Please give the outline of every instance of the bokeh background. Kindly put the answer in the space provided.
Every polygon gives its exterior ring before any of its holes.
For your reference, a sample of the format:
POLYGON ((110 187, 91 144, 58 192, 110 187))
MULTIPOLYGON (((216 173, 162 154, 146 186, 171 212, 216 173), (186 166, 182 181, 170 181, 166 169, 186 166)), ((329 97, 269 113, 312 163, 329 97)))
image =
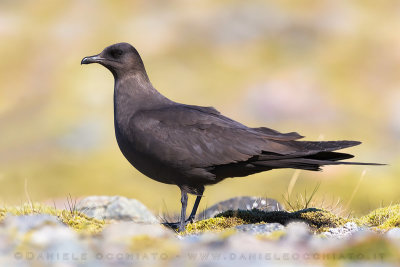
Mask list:
MULTIPOLYGON (((292 192, 293 197, 310 193, 320 183, 314 200, 324 203, 340 203, 349 213, 362 214, 373 208, 398 202, 400 198, 400 143, 400 15, 400 1, 340 1, 336 0, 276 1, 106 1, 0 0, 0 202, 8 205, 31 201, 49 202, 65 199, 69 194, 74 198, 90 195, 121 195, 137 199, 156 212, 176 212, 180 207, 178 188, 150 180, 131 167, 118 150, 113 131, 113 76, 100 65, 80 66, 82 57, 99 53, 105 46, 123 41, 133 44, 141 54, 153 85, 162 93, 173 100, 190 104, 214 106, 224 114, 250 126, 266 126, 285 132, 294 130, 306 136, 307 140, 338 140, 347 139, 363 141, 363 145, 345 151, 356 154, 359 161, 389 163, 383 167, 347 166, 326 167, 323 172, 301 172, 292 192)), ((240 195, 267 196, 282 201, 294 174, 294 170, 279 170, 243 178, 229 179, 206 190, 201 209, 218 201, 240 195)))

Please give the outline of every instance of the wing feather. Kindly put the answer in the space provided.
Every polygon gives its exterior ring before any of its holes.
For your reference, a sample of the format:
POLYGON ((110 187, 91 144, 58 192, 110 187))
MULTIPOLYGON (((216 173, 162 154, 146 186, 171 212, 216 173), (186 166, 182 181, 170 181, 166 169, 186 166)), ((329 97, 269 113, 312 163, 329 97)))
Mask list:
MULTIPOLYGON (((131 118, 130 124, 131 136, 141 141, 132 143, 146 147, 138 148, 147 153, 151 153, 151 157, 156 158, 171 166, 190 166, 191 168, 206 167, 227 164, 244 161, 256 155, 260 155, 263 151, 284 154, 296 153, 296 149, 279 142, 275 142, 269 136, 273 135, 275 132, 269 130, 267 135, 261 131, 250 128, 221 115, 214 109, 207 112, 209 108, 205 108, 199 109, 199 107, 192 108, 186 105, 181 105, 154 110, 140 111, 131 118)), ((283 137, 281 133, 275 133, 279 138, 283 137)))

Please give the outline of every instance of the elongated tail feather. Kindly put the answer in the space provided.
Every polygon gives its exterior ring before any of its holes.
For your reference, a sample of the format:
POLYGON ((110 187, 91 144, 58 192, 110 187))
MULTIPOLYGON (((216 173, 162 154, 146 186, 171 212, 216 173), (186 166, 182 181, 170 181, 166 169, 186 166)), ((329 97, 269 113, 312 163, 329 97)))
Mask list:
POLYGON ((321 170, 321 166, 330 165, 373 165, 377 166, 386 164, 371 163, 353 162, 337 161, 325 160, 321 160, 306 158, 294 158, 292 159, 283 159, 279 160, 261 161, 252 163, 257 166, 261 166, 269 168, 291 168, 308 170, 312 170, 316 171, 321 170))

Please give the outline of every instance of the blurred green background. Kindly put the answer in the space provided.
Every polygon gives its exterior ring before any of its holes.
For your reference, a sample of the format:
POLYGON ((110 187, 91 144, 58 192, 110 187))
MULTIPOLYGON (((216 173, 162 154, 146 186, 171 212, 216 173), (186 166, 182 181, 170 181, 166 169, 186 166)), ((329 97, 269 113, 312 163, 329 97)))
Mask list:
MULTIPOLYGON (((74 198, 90 195, 120 195, 138 199, 155 212, 176 212, 180 207, 178 188, 148 179, 129 165, 118 149, 113 132, 113 76, 100 65, 80 66, 82 57, 99 53, 106 46, 122 41, 132 43, 141 54, 153 85, 163 94, 177 102, 215 107, 224 114, 250 126, 267 126, 284 132, 297 131, 306 136, 306 140, 360 140, 365 144, 345 151, 355 154, 358 161, 389 163, 383 167, 347 166, 326 167, 323 172, 301 172, 291 196, 310 191, 320 182, 316 200, 326 204, 340 200, 343 207, 350 205, 349 212, 359 214, 376 207, 398 202, 400 198, 399 178, 400 94, 400 1, 339 1, 335 0, 311 1, 104 1, 62 1, 44 0, 26 1, 0 0, 0 203, 19 204, 27 201, 27 191, 33 201, 49 202, 63 200, 69 194, 74 198), (366 174, 356 190, 364 169, 366 174)), ((294 170, 278 170, 244 178, 228 179, 206 190, 201 209, 218 201, 240 195, 267 196, 282 201, 294 170)))

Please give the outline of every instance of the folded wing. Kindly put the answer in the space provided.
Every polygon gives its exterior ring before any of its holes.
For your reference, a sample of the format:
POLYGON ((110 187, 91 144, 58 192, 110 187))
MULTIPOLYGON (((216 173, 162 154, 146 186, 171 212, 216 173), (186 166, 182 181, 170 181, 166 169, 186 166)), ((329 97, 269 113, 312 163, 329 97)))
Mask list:
MULTIPOLYGON (((130 125, 133 137, 142 142, 132 142, 144 146, 136 149, 141 149, 147 153, 151 153, 150 157, 154 158, 163 163, 178 168, 202 168, 211 169, 216 166, 225 166, 240 163, 254 163, 261 168, 274 168, 274 164, 280 169, 286 162, 289 168, 294 165, 289 159, 311 156, 319 153, 332 151, 360 144, 355 141, 340 141, 318 142, 294 141, 302 137, 296 133, 284 134, 268 128, 251 128, 223 116, 213 108, 183 105, 174 105, 155 110, 141 111, 135 114, 131 119, 130 125)), ((341 156, 335 155, 337 159, 350 158, 349 154, 337 153, 341 156)), ((320 155, 326 159, 333 156, 328 154, 320 155)), ((313 160, 312 156, 307 160, 313 160)))

